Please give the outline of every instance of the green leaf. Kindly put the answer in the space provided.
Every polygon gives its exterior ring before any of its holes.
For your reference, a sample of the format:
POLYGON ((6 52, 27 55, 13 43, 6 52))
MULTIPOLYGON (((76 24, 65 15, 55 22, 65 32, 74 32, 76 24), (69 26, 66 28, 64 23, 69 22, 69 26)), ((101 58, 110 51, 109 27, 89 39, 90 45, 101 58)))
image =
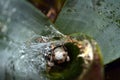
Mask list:
POLYGON ((101 50, 103 54, 104 60, 104 64, 106 64, 113 61, 114 60, 120 57, 120 44, 119 46, 120 40, 120 14, 119 16, 120 11, 119 4, 120 6, 120 1, 118 0, 83 0, 67 0, 66 4, 59 15, 55 23, 57 25, 57 29, 59 29, 62 33, 67 34, 77 33, 81 33, 81 32, 88 35, 92 36, 99 44, 101 48, 101 50))
MULTIPOLYGON (((31 61, 33 57, 33 53, 31 49, 27 49, 31 51, 28 52, 26 52, 24 53, 25 46, 29 45, 27 44, 32 44, 29 42, 31 42, 33 38, 38 37, 46 30, 48 30, 49 26, 53 26, 52 25, 46 16, 45 16, 39 11, 30 4, 24 0, 0 0, 0 62, 1 60, 0 69, 0 80, 25 80, 40 80, 40 75, 38 74, 36 69, 34 68, 33 64, 30 63, 30 59, 31 61), (21 58, 26 56, 28 53, 30 55, 25 58, 21 58)), ((34 58, 37 59, 39 58, 34 58)), ((35 60, 38 61, 40 60, 35 60)))
POLYGON ((2 32, 6 35, 11 39, 14 41, 18 41, 19 42, 27 40, 29 40, 30 37, 34 34, 41 34, 42 30, 46 29, 45 28, 45 26, 49 26, 51 23, 49 21, 44 15, 31 5, 23 0, 19 1, 15 0, 8 1, 10 0, 6 1, 2 0, 0 4, 1 9, 0 10, 0 22, 2 27, 3 25, 3 29, 6 25, 7 30, 6 32, 2 32))

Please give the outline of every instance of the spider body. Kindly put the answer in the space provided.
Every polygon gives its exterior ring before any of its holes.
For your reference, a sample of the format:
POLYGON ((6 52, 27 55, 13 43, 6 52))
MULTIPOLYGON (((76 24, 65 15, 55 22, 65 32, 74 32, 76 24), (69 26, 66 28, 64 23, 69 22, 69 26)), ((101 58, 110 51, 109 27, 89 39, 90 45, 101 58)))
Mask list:
POLYGON ((54 48, 54 45, 51 51, 51 55, 50 53, 47 57, 48 61, 47 59, 47 64, 49 67, 53 67, 56 63, 58 65, 67 61, 67 62, 70 61, 70 58, 68 54, 67 50, 64 45, 58 45, 60 46, 55 46, 54 48))

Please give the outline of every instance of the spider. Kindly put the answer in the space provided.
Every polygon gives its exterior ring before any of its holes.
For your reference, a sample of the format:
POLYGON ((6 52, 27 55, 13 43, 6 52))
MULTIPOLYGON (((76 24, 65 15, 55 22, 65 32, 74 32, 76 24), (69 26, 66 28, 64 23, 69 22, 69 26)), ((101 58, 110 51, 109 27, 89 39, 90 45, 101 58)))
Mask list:
POLYGON ((49 54, 45 57, 47 57, 47 64, 49 68, 50 68, 57 64, 57 65, 61 64, 65 62, 69 62, 70 60, 70 58, 67 51, 66 47, 63 45, 56 46, 52 45, 52 47, 51 54, 49 54))

